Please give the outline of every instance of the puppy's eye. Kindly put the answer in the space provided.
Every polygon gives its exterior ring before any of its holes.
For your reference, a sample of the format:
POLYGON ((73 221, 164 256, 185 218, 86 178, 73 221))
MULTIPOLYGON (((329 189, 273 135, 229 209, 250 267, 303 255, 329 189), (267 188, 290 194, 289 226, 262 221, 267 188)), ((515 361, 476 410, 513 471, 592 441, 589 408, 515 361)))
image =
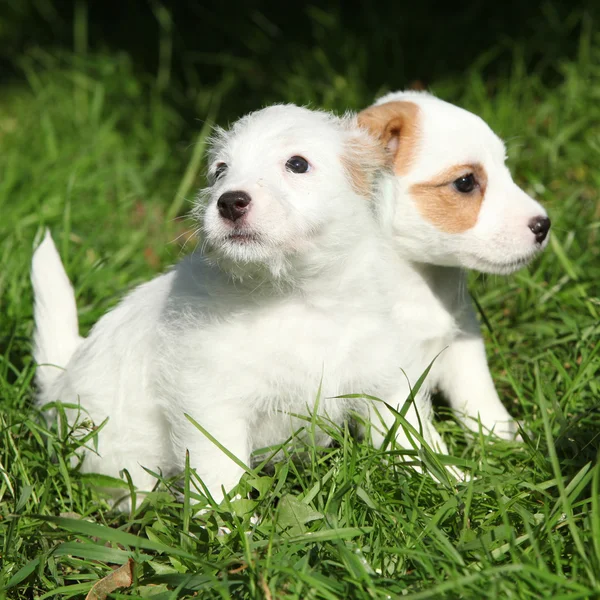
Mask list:
POLYGON ((226 172, 228 168, 227 164, 225 163, 219 163, 216 168, 214 176, 214 179, 217 180, 221 178, 226 172))
POLYGON ((453 183, 455 189, 459 192, 465 194, 472 192, 478 185, 474 175, 470 173, 457 179, 453 183))
POLYGON ((310 165, 306 159, 300 156, 292 156, 286 163, 286 169, 291 172, 299 174, 305 173, 310 170, 310 165))

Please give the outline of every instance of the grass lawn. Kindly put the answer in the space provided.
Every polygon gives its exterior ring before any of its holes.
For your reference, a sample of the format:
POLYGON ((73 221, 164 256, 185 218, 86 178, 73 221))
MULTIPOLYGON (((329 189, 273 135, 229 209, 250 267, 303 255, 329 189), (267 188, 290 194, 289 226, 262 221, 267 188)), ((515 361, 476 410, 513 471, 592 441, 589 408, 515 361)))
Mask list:
MULTIPOLYGON (((577 54, 538 70, 527 67, 515 49, 511 69, 491 80, 484 76, 482 59, 461 75, 435 81, 434 92, 481 115, 507 142, 514 178, 546 206, 553 220, 551 242, 543 257, 528 269, 509 277, 471 276, 471 290, 481 308, 492 371, 502 398, 526 428, 525 444, 465 438, 452 418, 439 422, 457 463, 475 475, 467 484, 438 483, 393 460, 394 450, 378 451, 341 430, 331 432, 337 443, 328 448, 306 448, 302 456, 279 463, 274 470, 245 475, 239 489, 243 499, 227 502, 201 516, 193 516, 188 500, 198 484, 188 471, 183 484, 166 480, 129 516, 115 515, 92 484, 100 480, 69 466, 77 444, 63 419, 48 432, 40 413, 32 408, 34 368, 31 361, 32 300, 28 274, 34 240, 50 226, 76 290, 83 333, 132 286, 151 278, 196 245, 186 234, 194 226, 183 217, 203 179, 203 152, 208 119, 223 124, 235 113, 230 95, 236 70, 225 71, 222 84, 196 92, 197 119, 189 119, 165 91, 165 69, 154 80, 138 72, 126 54, 31 51, 20 61, 23 77, 0 89, 0 598, 80 598, 118 566, 128 564, 133 580, 110 597, 292 598, 600 598, 600 217, 600 37, 584 26, 577 54), (168 488, 183 490, 184 502, 176 501, 168 488)), ((378 89, 365 89, 360 74, 369 64, 331 75, 332 87, 312 87, 309 67, 278 88, 279 100, 316 103, 339 111, 368 104, 378 89)), ((425 451, 421 458, 435 469, 436 460, 425 451)))

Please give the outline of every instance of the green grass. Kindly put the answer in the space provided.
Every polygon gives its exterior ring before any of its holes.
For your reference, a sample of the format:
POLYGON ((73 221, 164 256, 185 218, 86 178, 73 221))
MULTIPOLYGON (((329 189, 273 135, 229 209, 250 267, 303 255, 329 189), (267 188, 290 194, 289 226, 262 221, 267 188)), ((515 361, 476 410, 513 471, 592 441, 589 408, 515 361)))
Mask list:
MULTIPOLYGON (((186 471, 183 484, 165 480, 137 511, 123 517, 110 512, 104 498, 68 460, 78 446, 63 418, 49 432, 32 406, 34 369, 31 361, 32 303, 28 274, 33 242, 46 225, 51 227, 75 287, 83 333, 128 289, 177 261, 190 223, 174 216, 185 213, 203 179, 202 152, 208 118, 224 124, 231 116, 233 101, 223 93, 236 82, 236 69, 224 73, 223 82, 196 93, 192 104, 203 107, 194 121, 173 107, 181 100, 165 94, 165 68, 155 77, 139 74, 126 54, 85 54, 82 40, 77 55, 31 51, 20 62, 24 79, 0 88, 0 588, 8 598, 82 597, 116 566, 133 559, 133 584, 112 596, 170 598, 198 596, 204 598, 600 598, 600 270, 600 39, 584 22, 578 53, 541 68, 530 65, 515 46, 509 72, 489 80, 483 58, 461 75, 435 81, 435 92, 480 114, 507 140, 511 166, 518 182, 547 206, 553 220, 552 244, 535 265, 508 278, 473 276, 471 288, 490 327, 484 327, 493 375, 504 401, 527 428, 526 444, 465 439, 452 419, 439 423, 458 461, 476 476, 467 484, 438 483, 394 460, 394 451, 380 452, 354 439, 347 430, 331 430, 336 443, 331 448, 311 448, 269 470, 244 476, 239 491, 243 497, 195 517, 188 503, 200 484, 186 471), (184 502, 176 501, 167 489, 182 490, 184 502)), ((316 50, 278 90, 280 100, 307 101, 338 110, 367 104, 376 90, 366 88, 362 76, 369 62, 338 71, 316 50), (310 85, 321 67, 333 85, 310 85)), ((434 469, 437 461, 425 452, 422 459, 434 469)))

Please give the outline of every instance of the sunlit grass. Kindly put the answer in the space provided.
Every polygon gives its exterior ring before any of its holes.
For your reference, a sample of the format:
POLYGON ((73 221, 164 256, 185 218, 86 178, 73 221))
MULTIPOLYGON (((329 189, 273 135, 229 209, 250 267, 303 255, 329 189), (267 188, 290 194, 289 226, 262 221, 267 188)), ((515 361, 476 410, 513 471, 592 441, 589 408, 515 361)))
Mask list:
MULTIPOLYGON (((539 72, 528 72, 516 52, 512 74, 490 84, 476 65, 461 78, 439 81, 434 91, 482 115, 507 141, 511 166, 520 184, 547 206, 553 221, 552 243, 542 258, 529 269, 508 278, 473 276, 470 287, 482 309, 493 375, 504 401, 525 426, 525 444, 465 438, 452 420, 439 424, 459 461, 475 475, 467 484, 439 483, 393 460, 394 450, 378 452, 343 430, 331 429, 336 444, 328 448, 311 448, 267 470, 244 476, 237 498, 196 516, 188 500, 203 490, 192 472, 180 480, 163 481, 137 511, 123 517, 110 512, 104 499, 70 462, 77 445, 64 418, 50 431, 31 405, 33 394, 30 346, 32 311, 28 272, 34 238, 50 226, 75 286, 83 333, 129 288, 161 271, 196 244, 193 239, 181 250, 191 224, 173 217, 185 213, 202 181, 206 119, 219 121, 220 89, 208 89, 198 102, 207 112, 187 123, 164 94, 168 74, 163 68, 157 80, 136 75, 126 55, 56 56, 37 51, 24 61, 24 83, 0 92, 0 582, 9 598, 83 597, 94 583, 131 557, 135 564, 132 585, 119 593, 132 597, 176 598, 198 593, 201 598, 446 598, 591 598, 600 595, 600 467, 597 461, 600 431, 600 202, 600 40, 584 30, 578 58, 554 66, 562 79, 548 86, 539 72)), ((281 100, 317 103, 341 111, 349 105, 366 105, 375 91, 365 89, 358 72, 339 74, 330 90, 312 90, 309 76, 297 72, 281 90, 281 100)))

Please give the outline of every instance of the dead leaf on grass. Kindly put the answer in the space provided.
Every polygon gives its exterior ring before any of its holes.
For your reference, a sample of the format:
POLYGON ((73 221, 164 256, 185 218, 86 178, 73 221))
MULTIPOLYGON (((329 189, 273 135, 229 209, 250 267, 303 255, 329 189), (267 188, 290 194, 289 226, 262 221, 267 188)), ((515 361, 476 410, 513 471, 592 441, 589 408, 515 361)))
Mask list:
POLYGON ((130 558, 127 563, 116 569, 93 585, 86 597, 86 600, 105 600, 108 594, 119 588, 127 587, 131 586, 133 579, 133 571, 134 561, 130 558))

